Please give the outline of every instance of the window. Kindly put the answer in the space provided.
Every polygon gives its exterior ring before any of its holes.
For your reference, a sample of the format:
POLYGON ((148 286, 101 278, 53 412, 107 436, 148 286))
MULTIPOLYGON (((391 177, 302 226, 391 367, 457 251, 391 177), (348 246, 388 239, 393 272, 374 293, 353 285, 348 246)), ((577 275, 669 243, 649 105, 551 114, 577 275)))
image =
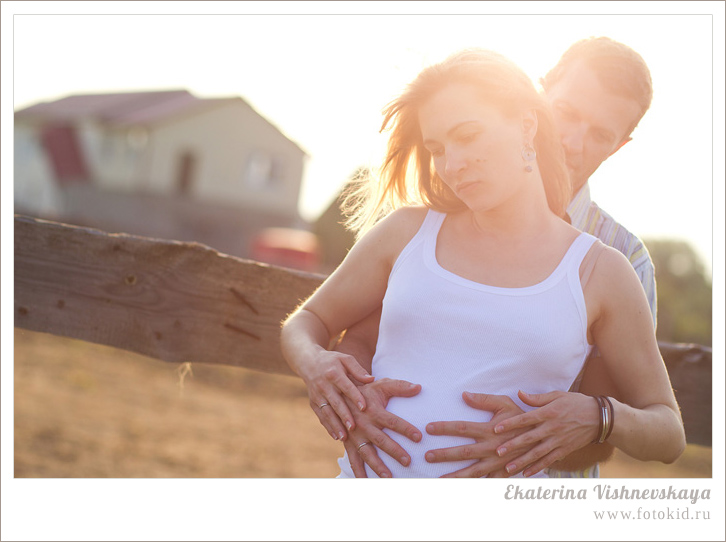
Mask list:
POLYGON ((257 189, 262 189, 266 187, 271 183, 273 170, 272 160, 269 154, 263 151, 256 150, 251 153, 248 159, 246 167, 245 182, 250 188, 257 189))
POLYGON ((177 164, 177 178, 176 176, 177 193, 183 196, 189 194, 194 181, 196 166, 196 156, 190 151, 185 151, 178 157, 177 164))

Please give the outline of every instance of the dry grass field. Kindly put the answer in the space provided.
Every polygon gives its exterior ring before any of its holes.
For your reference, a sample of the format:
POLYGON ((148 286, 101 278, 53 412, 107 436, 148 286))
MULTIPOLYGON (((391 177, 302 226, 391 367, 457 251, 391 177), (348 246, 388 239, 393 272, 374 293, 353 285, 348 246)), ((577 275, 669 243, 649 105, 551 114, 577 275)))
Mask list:
MULTIPOLYGON (((338 474, 336 460, 343 446, 329 438, 308 407, 306 391, 299 379, 221 366, 192 365, 192 374, 181 377, 180 366, 89 343, 15 329, 14 477, 31 478, 329 478, 338 474)), ((691 446, 674 465, 638 462, 621 454, 602 467, 602 477, 618 478, 665 477, 711 477, 711 449, 691 446)))

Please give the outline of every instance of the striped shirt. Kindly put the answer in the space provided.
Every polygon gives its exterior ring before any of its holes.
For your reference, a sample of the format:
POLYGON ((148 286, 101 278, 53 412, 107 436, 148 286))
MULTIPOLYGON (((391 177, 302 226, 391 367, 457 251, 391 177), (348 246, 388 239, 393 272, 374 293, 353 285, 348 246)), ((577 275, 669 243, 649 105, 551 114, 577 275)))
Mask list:
MULTIPOLYGON (((567 211, 573 226, 600 239, 603 243, 616 249, 626 256, 631 263, 643 286, 649 303, 654 326, 657 324, 657 302, 654 266, 645 246, 641 240, 618 223, 611 216, 601 209, 591 200, 589 185, 587 181, 568 205, 567 211)), ((597 464, 581 471, 570 472, 548 469, 548 476, 555 478, 586 478, 599 477, 599 467, 597 464)), ((572 388, 577 389, 579 381, 572 388)))
POLYGON ((626 256, 631 263, 637 274, 645 291, 651 311, 654 327, 657 322, 657 304, 654 266, 645 245, 638 237, 631 233, 600 208, 591 200, 589 186, 586 182, 569 204, 567 211, 573 226, 600 239, 603 243, 616 249, 626 256))

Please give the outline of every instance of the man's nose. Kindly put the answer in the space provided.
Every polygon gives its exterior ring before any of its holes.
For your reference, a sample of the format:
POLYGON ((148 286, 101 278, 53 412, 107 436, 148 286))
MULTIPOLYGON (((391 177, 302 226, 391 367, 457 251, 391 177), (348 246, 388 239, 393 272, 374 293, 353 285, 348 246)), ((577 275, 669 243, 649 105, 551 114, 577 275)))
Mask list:
POLYGON ((584 141, 586 131, 586 127, 583 123, 572 127, 572 128, 562 135, 561 141, 565 151, 569 154, 578 154, 583 151, 584 141))

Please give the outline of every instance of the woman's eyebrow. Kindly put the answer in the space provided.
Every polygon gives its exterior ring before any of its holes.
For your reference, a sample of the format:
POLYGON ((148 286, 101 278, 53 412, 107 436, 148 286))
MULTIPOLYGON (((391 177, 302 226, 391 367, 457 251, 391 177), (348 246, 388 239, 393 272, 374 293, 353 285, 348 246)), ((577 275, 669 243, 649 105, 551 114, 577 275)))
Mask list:
MULTIPOLYGON (((455 125, 447 131, 446 136, 450 136, 457 131, 457 130, 470 124, 476 124, 479 122, 476 120, 470 120, 466 121, 463 121, 455 125)), ((424 146, 431 143, 436 143, 436 140, 427 139, 423 141, 424 146)))

